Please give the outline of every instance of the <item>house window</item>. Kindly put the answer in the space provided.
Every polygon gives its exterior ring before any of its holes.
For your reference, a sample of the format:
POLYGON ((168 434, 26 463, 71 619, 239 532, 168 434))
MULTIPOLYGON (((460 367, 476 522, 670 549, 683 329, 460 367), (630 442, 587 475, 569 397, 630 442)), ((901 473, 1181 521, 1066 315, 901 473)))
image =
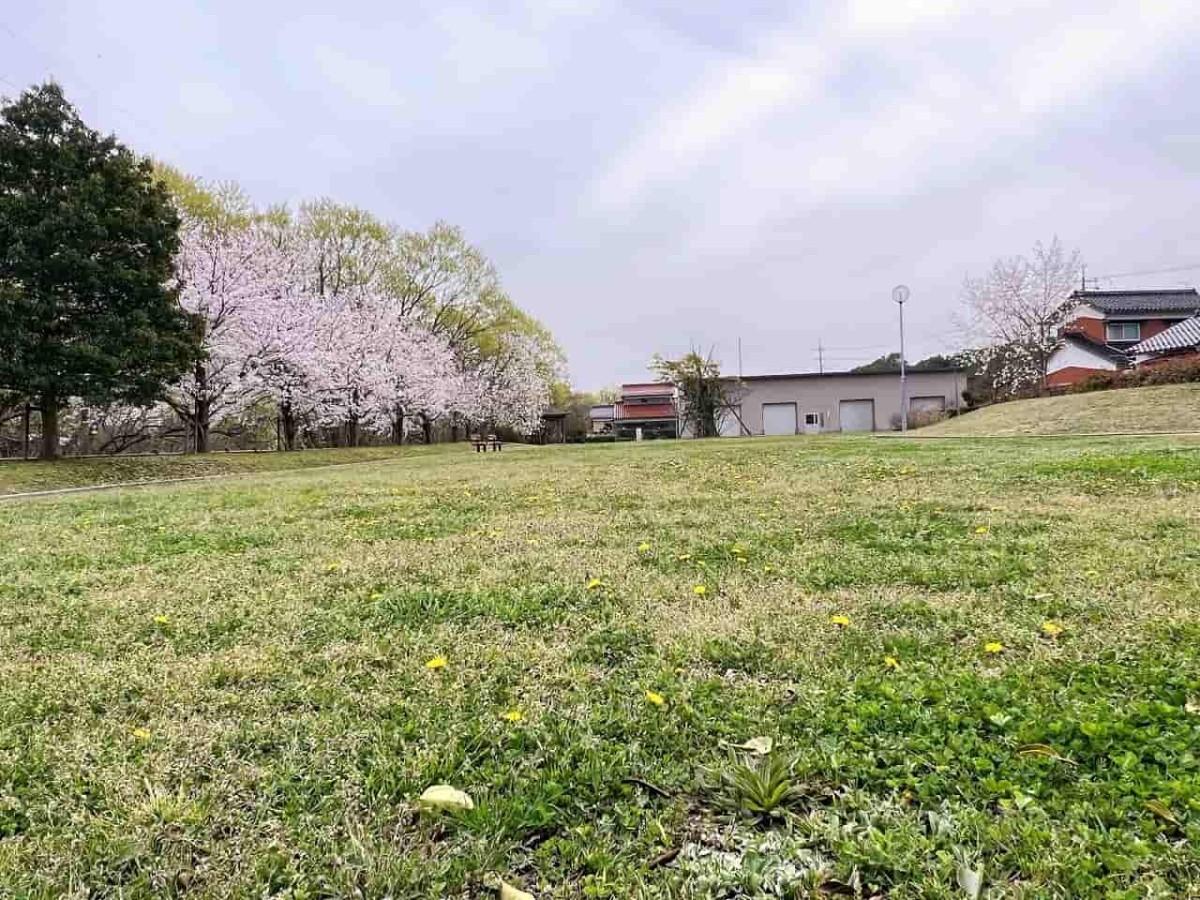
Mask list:
POLYGON ((804 420, 804 424, 807 426, 817 426, 819 427, 823 425, 823 414, 818 412, 805 413, 804 420))
POLYGON ((1140 340, 1140 322, 1108 322, 1106 326, 1106 338, 1108 342, 1135 342, 1140 340))

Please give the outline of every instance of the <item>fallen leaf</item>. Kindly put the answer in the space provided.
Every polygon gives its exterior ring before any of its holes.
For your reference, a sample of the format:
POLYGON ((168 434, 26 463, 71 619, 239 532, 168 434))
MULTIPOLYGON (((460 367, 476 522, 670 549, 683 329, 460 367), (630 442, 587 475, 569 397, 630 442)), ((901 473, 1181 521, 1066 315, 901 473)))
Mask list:
POLYGON ((1157 800, 1145 801, 1145 808, 1152 812, 1157 816, 1177 826, 1181 824, 1179 820, 1166 805, 1157 800))
POLYGON ((772 738, 768 736, 759 736, 748 740, 741 744, 731 745, 736 749, 746 750, 761 755, 768 755, 773 749, 774 743, 772 738))
POLYGON ((432 809, 456 811, 471 810, 475 807, 472 798, 465 792, 448 785, 441 784, 429 787, 423 792, 418 801, 421 806, 432 809))
POLYGON ((535 900, 534 896, 529 893, 512 886, 505 882, 501 882, 499 893, 499 900, 535 900))
POLYGON ((956 874, 957 880, 959 885, 970 900, 977 900, 981 896, 983 881, 983 874, 981 869, 973 868, 965 863, 958 863, 956 874))

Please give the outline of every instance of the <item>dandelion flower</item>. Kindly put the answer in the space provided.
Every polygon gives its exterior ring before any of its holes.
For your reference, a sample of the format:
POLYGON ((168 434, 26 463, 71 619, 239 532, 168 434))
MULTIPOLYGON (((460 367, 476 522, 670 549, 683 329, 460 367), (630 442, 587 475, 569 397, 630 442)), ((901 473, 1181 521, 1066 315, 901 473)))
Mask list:
POLYGON ((1045 635, 1053 637, 1060 635, 1065 629, 1061 623, 1051 620, 1047 620, 1041 625, 1041 630, 1045 635))
POLYGON ((153 620, 157 624, 162 625, 166 625, 170 623, 169 617, 165 615, 156 615, 153 620))
POLYGON ((893 656, 885 656, 884 661, 885 668, 886 667, 894 669, 898 669, 900 666, 899 660, 893 656))
POLYGON ((666 705, 666 700, 664 696, 656 692, 649 690, 645 691, 645 699, 650 703, 656 706, 662 707, 666 705))
POLYGON ((604 586, 604 582, 599 578, 593 577, 587 583, 586 588, 589 590, 596 590, 604 586))
POLYGON ((438 656, 428 660, 425 664, 425 667, 431 670, 438 670, 445 667, 447 664, 447 659, 443 656, 438 656))
POLYGON ((639 544, 637 548, 638 552, 645 553, 650 551, 651 545, 647 542, 644 541, 639 544))
POLYGON ((705 585, 696 585, 693 589, 693 593, 698 596, 703 596, 707 593, 707 589, 705 585))
POLYGON ((850 623, 850 619, 844 615, 832 615, 829 621, 831 625, 840 628, 848 627, 850 623))
POLYGON ((1000 642, 996 641, 986 642, 983 649, 985 653, 992 654, 998 654, 1004 651, 1004 645, 1000 642))
POLYGON ((988 526, 984 525, 980 525, 975 528, 975 533, 980 535, 988 533, 988 526))
POLYGON ((513 709, 501 714, 501 718, 512 723, 517 723, 523 720, 523 713, 518 709, 513 709))
POLYGON ((147 729, 139 727, 132 730, 133 736, 143 741, 151 739, 151 732, 147 729))

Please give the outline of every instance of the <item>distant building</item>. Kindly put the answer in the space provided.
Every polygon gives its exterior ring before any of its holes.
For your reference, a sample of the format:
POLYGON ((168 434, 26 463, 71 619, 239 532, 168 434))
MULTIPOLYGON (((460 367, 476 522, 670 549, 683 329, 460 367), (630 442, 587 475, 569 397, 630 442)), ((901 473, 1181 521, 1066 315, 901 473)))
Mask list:
MULTIPOLYGON (((722 436, 815 434, 829 431, 854 432, 884 431, 899 428, 901 404, 899 373, 797 373, 791 374, 750 376, 729 380, 730 391, 739 402, 719 422, 722 436)), ((908 370, 907 389, 910 420, 918 414, 933 414, 959 408, 967 377, 961 369, 908 370)))
POLYGON ((614 404, 599 404, 590 406, 589 419, 589 433, 594 435, 613 434, 614 404))
POLYGON ((1130 348, 1128 354, 1138 368, 1186 360, 1200 360, 1200 315, 1182 321, 1130 348))
POLYGON ((639 431, 644 439, 675 438, 679 436, 678 412, 676 400, 677 392, 674 385, 662 383, 630 383, 621 385, 621 398, 613 407, 613 431, 619 437, 637 437, 639 431))
MULTIPOLYGON (((1200 314, 1200 296, 1194 288, 1167 290, 1097 291, 1079 290, 1070 295, 1074 305, 1061 332, 1062 342, 1050 357, 1047 368, 1047 386, 1062 387, 1079 383, 1093 375, 1121 370, 1161 352, 1173 352, 1166 347, 1170 340, 1151 345, 1153 339, 1200 314), (1136 348, 1142 348, 1143 353, 1133 353, 1136 348)), ((1175 332, 1175 338, 1180 338, 1188 332, 1175 332)))

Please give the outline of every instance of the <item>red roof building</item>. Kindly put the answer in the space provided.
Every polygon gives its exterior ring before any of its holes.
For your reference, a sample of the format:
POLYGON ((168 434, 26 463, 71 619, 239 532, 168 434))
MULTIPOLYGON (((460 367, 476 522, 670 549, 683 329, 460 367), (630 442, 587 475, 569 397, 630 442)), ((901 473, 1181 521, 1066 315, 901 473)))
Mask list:
POLYGON ((614 405, 613 430, 618 436, 636 437, 640 431, 642 438, 678 437, 679 430, 675 388, 673 384, 655 383, 632 383, 622 385, 620 402, 614 405))

